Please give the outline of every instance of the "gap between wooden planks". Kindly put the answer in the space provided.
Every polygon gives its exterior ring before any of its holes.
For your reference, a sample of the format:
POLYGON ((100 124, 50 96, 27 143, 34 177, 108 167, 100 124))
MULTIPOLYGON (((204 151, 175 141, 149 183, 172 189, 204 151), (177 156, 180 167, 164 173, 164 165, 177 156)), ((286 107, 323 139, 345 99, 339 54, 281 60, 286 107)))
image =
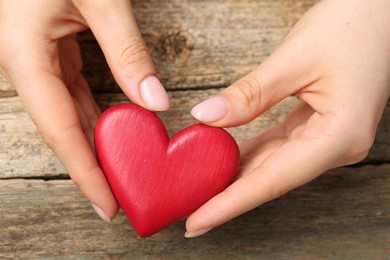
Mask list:
POLYGON ((93 211, 88 202, 70 180, 41 181, 37 180, 0 180, 0 259, 56 257, 75 258, 173 259, 189 258, 194 259, 275 259, 285 258, 312 259, 346 258, 351 259, 384 259, 388 257, 390 241, 390 163, 380 166, 368 166, 353 168, 341 168, 329 171, 314 181, 272 202, 266 204, 214 230, 202 237, 190 240, 183 238, 184 222, 178 223, 148 239, 139 239, 122 213, 110 224, 101 221, 93 211))

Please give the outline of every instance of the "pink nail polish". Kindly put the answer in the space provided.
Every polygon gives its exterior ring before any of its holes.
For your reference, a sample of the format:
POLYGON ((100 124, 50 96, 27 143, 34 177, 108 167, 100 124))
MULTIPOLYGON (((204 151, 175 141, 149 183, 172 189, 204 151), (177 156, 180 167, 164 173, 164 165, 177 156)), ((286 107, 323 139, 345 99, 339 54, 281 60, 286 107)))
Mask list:
POLYGON ((142 97, 144 101, 150 109, 157 111, 163 111, 168 109, 169 107, 169 98, 167 93, 162 85, 158 79, 154 76, 149 76, 142 81, 140 85, 140 92, 142 97))
POLYGON ((111 220, 105 212, 99 207, 93 203, 91 201, 91 204, 96 213, 100 216, 100 218, 104 220, 105 222, 110 223, 111 221, 111 220))
POLYGON ((204 228, 206 229, 202 229, 197 231, 187 231, 184 236, 187 238, 193 238, 198 237, 205 234, 205 233, 209 232, 212 228, 204 228))
POLYGON ((225 99, 224 98, 219 96, 216 96, 202 102, 194 107, 191 112, 193 116, 197 119, 202 122, 209 123, 217 121, 223 118, 227 115, 228 109, 227 103, 225 99))

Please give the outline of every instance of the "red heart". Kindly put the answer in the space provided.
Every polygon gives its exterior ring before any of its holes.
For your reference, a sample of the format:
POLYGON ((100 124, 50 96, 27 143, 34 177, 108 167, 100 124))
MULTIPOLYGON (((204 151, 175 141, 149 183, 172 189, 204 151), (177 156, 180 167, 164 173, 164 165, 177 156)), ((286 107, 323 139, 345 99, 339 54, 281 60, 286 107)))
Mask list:
POLYGON ((95 131, 95 144, 98 159, 117 201, 139 235, 145 237, 153 234, 189 215, 211 198, 223 190, 231 181, 235 174, 239 160, 239 152, 236 142, 225 130, 200 124, 192 125, 181 131, 169 139, 164 125, 155 114, 136 105, 125 104, 112 107, 104 112, 97 123, 95 131))

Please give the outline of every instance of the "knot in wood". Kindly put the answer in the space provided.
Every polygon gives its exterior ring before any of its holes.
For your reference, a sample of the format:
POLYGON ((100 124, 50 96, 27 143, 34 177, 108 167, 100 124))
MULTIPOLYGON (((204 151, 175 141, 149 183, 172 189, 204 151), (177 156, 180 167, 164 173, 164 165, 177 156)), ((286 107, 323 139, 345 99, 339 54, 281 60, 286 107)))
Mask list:
POLYGON ((186 60, 189 56, 190 52, 193 48, 194 42, 192 36, 185 31, 181 30, 173 29, 175 30, 170 30, 164 33, 149 33, 144 35, 144 38, 147 43, 150 52, 153 57, 162 60, 171 60, 169 61, 177 60, 181 61, 186 60))

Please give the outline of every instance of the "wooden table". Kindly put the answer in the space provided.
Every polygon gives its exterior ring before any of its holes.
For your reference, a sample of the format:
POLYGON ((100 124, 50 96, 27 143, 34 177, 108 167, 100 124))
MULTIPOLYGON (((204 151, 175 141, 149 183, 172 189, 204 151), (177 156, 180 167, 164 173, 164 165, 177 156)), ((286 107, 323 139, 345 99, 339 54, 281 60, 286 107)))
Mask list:
MULTIPOLYGON (((0 259, 63 257, 67 258, 184 259, 314 259, 319 258, 390 259, 390 101, 388 103, 379 127, 375 143, 367 159, 358 165, 331 170, 312 182, 276 200, 247 213, 199 238, 189 240, 184 238, 184 222, 178 223, 148 239, 138 238, 122 213, 110 224, 103 223, 93 211, 89 203, 76 188, 57 159, 41 140, 12 86, 0 78, 0 259)), ((202 1, 156 0, 133 0, 137 20, 154 60, 159 74, 171 97, 172 105, 170 111, 160 114, 171 134, 194 122, 189 112, 193 105, 218 91, 255 68, 277 45, 301 15, 317 1, 313 0, 224 0, 202 1)), ((98 46, 90 32, 79 34, 85 62, 84 72, 102 109, 127 101, 114 82, 98 46)), ((297 103, 297 97, 291 96, 248 125, 229 130, 239 142, 261 132, 283 119, 287 111, 297 103)))

